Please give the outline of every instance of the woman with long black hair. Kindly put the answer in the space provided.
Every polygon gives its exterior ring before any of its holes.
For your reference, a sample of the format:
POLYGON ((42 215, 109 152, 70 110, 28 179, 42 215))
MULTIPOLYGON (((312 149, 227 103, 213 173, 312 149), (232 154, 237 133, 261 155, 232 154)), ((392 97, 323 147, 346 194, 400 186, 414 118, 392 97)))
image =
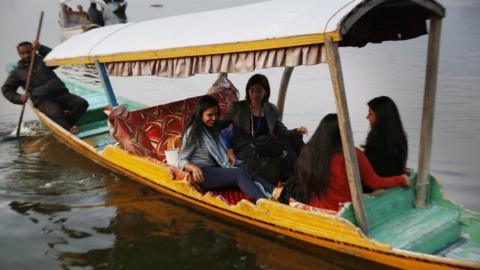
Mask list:
MULTIPOLYGON (((341 208, 342 203, 351 201, 351 195, 348 181, 337 116, 336 114, 328 114, 322 120, 319 126, 308 143, 303 147, 296 164, 293 190, 292 194, 295 200, 317 207, 337 211, 341 208)), ((404 175, 388 177, 380 177, 376 174, 366 156, 360 149, 356 148, 356 153, 358 161, 361 179, 363 184, 373 189, 385 188, 403 185, 409 186, 411 181, 404 175)))
POLYGON ((180 149, 178 166, 177 167, 186 171, 191 172, 194 182, 198 184, 203 190, 212 190, 230 187, 238 187, 251 198, 255 200, 271 197, 274 186, 262 179, 261 177, 251 174, 245 164, 241 165, 237 169, 233 166, 226 153, 226 148, 216 127, 216 122, 220 111, 217 100, 210 96, 203 96, 199 101, 189 123, 186 128, 182 137, 182 144, 180 149))
POLYGON ((285 180, 293 174, 294 166, 300 151, 304 144, 302 136, 307 133, 307 129, 302 126, 295 129, 288 130, 286 126, 282 123, 280 114, 276 106, 269 102, 270 92, 270 85, 266 76, 262 74, 254 74, 248 81, 246 85, 246 96, 245 100, 235 102, 220 120, 220 124, 223 128, 233 123, 233 135, 231 147, 235 154, 230 156, 236 156, 241 160, 249 163, 253 168, 257 167, 258 173, 263 176, 272 183, 276 183, 280 180, 285 180), (264 163, 263 158, 268 159, 273 159, 283 156, 285 162, 276 164, 263 170, 261 165, 256 163, 264 163), (279 172, 276 174, 271 174, 271 172, 279 172), (257 159, 258 155, 262 159, 257 159))
POLYGON ((376 172, 380 176, 388 176, 404 174, 406 170, 406 165, 408 154, 408 144, 407 139, 397 107, 392 99, 386 96, 381 96, 373 99, 368 102, 369 109, 367 117, 371 128, 367 136, 364 147, 364 151, 376 172))

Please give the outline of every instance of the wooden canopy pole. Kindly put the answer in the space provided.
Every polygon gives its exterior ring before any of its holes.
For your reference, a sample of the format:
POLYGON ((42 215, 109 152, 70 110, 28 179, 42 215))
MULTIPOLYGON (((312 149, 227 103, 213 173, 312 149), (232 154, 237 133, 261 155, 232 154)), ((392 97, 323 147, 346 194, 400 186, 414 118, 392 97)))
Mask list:
POLYGON ((342 142, 342 146, 345 159, 347 173, 354 211, 355 217, 359 226, 364 233, 368 236, 368 221, 362 197, 362 189, 360 175, 358 165, 349 116, 341 66, 337 43, 333 43, 331 36, 327 36, 325 43, 327 54, 327 59, 329 67, 335 95, 340 130, 342 142))
POLYGON ((284 111, 284 107, 286 98, 286 94, 288 87, 289 81, 294 68, 292 67, 286 67, 284 70, 281 81, 279 90, 279 94, 277 100, 277 107, 279 111, 280 115, 280 121, 282 120, 284 111))
MULTIPOLYGON (((25 92, 28 98, 28 96, 30 91, 30 87, 33 70, 34 67, 35 59, 37 53, 35 48, 32 48, 32 49, 29 66, 27 76, 26 84, 25 88, 25 92)), ((24 113, 26 105, 26 103, 23 103, 18 123, 16 132, 16 136, 19 137, 23 120, 24 113)), ((40 35, 42 27, 43 19, 44 15, 44 11, 41 11, 40 15, 39 22, 36 34, 35 43, 39 42, 40 35)))
POLYGON ((420 140, 420 148, 419 155, 418 172, 416 188, 416 201, 415 203, 417 208, 425 208, 427 201, 428 178, 430 167, 430 163, 432 140, 435 103, 437 80, 441 27, 441 18, 435 18, 430 19, 430 28, 427 60, 426 75, 424 99, 423 107, 422 122, 420 140))

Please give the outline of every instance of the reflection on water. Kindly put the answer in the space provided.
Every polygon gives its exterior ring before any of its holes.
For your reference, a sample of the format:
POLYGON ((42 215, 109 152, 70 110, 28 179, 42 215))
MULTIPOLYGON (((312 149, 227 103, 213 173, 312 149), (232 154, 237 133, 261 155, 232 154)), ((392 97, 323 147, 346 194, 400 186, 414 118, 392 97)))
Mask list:
POLYGON ((0 255, 0 268, 35 268, 40 265, 46 269, 78 267, 100 269, 265 269, 358 269, 380 266, 358 258, 311 246, 270 233, 247 227, 198 209, 125 178, 117 176, 62 146, 52 136, 36 136, 0 143, 0 148, 9 158, 0 159, 0 175, 4 176, 0 181, 0 237, 2 244, 0 255))

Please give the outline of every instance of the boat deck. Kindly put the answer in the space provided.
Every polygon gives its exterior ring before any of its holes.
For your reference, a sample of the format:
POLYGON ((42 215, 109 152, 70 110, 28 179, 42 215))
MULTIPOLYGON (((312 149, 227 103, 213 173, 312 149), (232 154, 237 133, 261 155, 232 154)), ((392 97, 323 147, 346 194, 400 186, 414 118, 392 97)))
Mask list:
MULTIPOLYGON (((376 195, 363 195, 369 223, 369 237, 398 249, 437 255, 444 257, 473 261, 480 261, 480 239, 479 230, 472 228, 471 224, 480 224, 480 215, 463 209, 440 196, 441 189, 431 176, 429 205, 425 208, 415 208, 415 190, 411 188, 398 187, 382 191, 376 195)), ((355 224, 352 205, 348 204, 340 215, 355 224)), ((415 187, 416 174, 411 185, 415 187)))

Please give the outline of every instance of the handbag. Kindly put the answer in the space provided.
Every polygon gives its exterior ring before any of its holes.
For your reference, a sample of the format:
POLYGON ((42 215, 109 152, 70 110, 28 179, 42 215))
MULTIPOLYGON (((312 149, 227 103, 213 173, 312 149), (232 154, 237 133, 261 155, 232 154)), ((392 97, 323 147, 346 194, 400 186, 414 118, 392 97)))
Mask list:
POLYGON ((254 173, 255 174, 260 176, 275 186, 276 186, 278 182, 286 177, 285 173, 285 160, 287 153, 286 151, 283 151, 281 155, 277 157, 263 157, 256 153, 256 155, 247 160, 247 164, 254 173))

